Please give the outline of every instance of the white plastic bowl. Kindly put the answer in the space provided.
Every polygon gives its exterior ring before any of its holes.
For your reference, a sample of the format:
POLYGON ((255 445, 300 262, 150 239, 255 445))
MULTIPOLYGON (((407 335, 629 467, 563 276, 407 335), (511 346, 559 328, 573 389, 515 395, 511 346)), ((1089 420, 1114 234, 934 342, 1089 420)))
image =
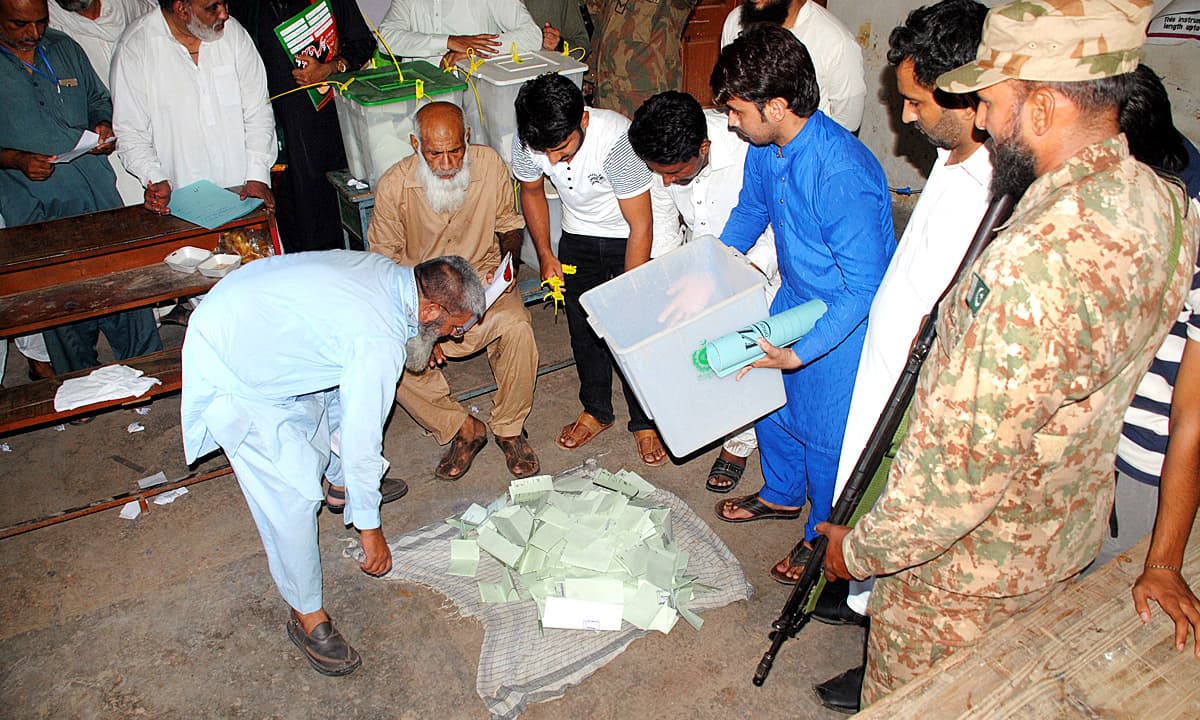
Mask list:
POLYGON ((210 257, 199 264, 198 269, 201 274, 207 277, 215 278, 219 278, 223 277, 239 267, 241 263, 241 257, 237 254, 215 254, 210 257))
POLYGON ((194 273, 200 265, 214 254, 210 251, 192 246, 185 246, 172 251, 163 261, 172 269, 178 272, 189 274, 194 273))

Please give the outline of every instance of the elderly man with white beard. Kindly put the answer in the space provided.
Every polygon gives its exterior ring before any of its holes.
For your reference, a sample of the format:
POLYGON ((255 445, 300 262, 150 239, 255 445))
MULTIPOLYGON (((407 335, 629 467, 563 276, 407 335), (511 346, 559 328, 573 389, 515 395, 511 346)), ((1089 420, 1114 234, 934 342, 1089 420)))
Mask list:
POLYGON ((286 632, 316 671, 331 676, 347 675, 361 664, 360 656, 334 627, 324 605, 316 515, 322 501, 322 477, 345 490, 344 518, 358 530, 365 558, 359 567, 369 575, 382 575, 392 567, 391 554, 380 525, 381 479, 387 465, 382 453, 382 433, 399 377, 424 370, 437 337, 457 337, 484 312, 484 291, 473 268, 461 257, 436 258, 408 268, 376 254, 334 250, 272 257, 253 262, 219 282, 192 316, 184 343, 181 415, 185 457, 189 463, 222 448, 237 478, 263 542, 272 578, 291 610, 286 632))
MULTIPOLYGON (((375 210, 367 233, 371 249, 408 266, 446 253, 463 256, 488 282, 506 253, 518 262, 524 220, 516 210, 510 173, 499 155, 489 147, 470 144, 461 109, 447 102, 426 104, 415 116, 416 134, 410 137, 415 153, 383 174, 376 191, 375 210)), ((450 388, 440 368, 447 358, 462 358, 485 349, 498 386, 489 425, 511 473, 520 479, 540 471, 538 458, 526 439, 523 426, 532 406, 538 355, 528 312, 512 286, 462 338, 435 346, 428 373, 405 374, 396 392, 397 402, 441 444, 451 444, 434 471, 439 479, 456 480, 464 475, 487 441, 487 427, 450 397, 450 388)))

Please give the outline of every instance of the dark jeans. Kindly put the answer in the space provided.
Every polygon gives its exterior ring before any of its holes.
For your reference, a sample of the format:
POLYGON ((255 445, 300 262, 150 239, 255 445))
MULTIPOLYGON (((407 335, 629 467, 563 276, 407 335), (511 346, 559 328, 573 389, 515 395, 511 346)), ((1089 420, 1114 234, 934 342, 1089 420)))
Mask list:
MULTIPOLYGON (((627 238, 607 238, 578 235, 563 231, 558 254, 560 262, 576 266, 576 274, 565 276, 564 299, 572 350, 580 382, 579 398, 584 410, 606 424, 614 421, 612 398, 612 375, 615 368, 610 352, 603 340, 599 338, 588 323, 586 313, 579 302, 579 295, 623 273, 627 238)), ((629 431, 653 429, 654 425, 643 410, 629 387, 621 378, 622 389, 630 412, 629 431)))
POLYGON ((118 361, 161 350, 162 346, 151 309, 143 308, 90 319, 44 331, 43 335, 55 374, 62 374, 90 368, 100 365, 96 350, 98 335, 102 330, 118 361))

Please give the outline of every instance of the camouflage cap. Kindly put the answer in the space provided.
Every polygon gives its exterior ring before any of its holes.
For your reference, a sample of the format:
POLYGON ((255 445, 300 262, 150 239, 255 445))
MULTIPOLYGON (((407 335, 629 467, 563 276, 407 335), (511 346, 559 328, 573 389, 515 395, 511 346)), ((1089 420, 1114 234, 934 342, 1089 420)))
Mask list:
POLYGON ((986 18, 976 60, 939 76, 937 86, 950 93, 972 92, 1009 79, 1056 82, 1085 81, 1132 72, 1138 64, 1147 26, 1153 13, 1153 0, 1014 0, 992 7, 986 18))

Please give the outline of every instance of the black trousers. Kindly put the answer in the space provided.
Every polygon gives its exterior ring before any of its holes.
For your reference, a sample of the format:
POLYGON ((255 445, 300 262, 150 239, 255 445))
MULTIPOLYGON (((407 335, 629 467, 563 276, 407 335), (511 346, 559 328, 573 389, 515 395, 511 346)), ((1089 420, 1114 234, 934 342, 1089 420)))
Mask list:
MULTIPOLYGON (((613 359, 605 343, 592 329, 587 320, 587 315, 579 302, 579 296, 624 272, 627 238, 606 238, 562 232, 558 256, 561 263, 577 266, 576 274, 565 276, 564 299, 572 350, 580 382, 579 398, 584 410, 606 424, 614 421, 612 398, 612 377, 615 367, 613 359)), ((630 412, 629 431, 653 429, 655 425, 646 414, 628 385, 622 377, 622 389, 630 412)))

